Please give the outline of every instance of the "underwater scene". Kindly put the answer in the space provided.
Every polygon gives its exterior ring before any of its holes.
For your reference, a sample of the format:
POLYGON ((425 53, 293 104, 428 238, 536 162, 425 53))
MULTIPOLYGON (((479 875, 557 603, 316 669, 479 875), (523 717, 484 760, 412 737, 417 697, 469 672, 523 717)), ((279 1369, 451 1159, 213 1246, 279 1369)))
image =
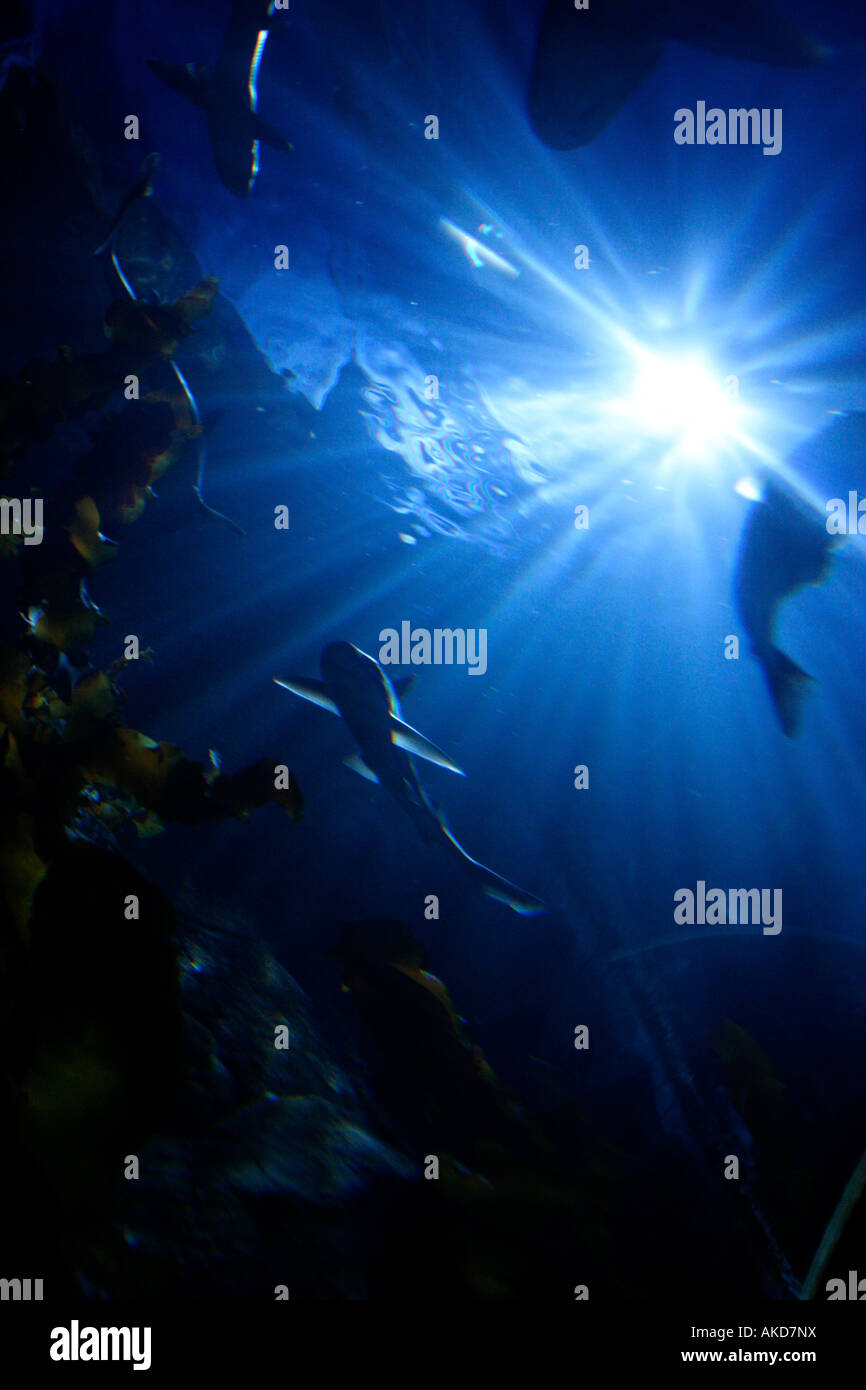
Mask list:
MULTIPOLYGON (((627 1305, 675 1310, 696 1299, 759 1310, 739 1349, 783 1357, 760 1329, 791 1321, 796 1305, 866 1300, 866 277, 864 273, 866 33, 862 0, 660 0, 151 0, 9 0, 0 23, 0 131, 5 189, 0 434, 0 1010, 3 1092, 2 1325, 29 1303, 119 1316, 117 1307, 328 1301, 571 1303, 573 1326, 627 1305)), ((36 1361, 145 1360, 145 1351, 65 1319, 36 1361)), ((720 1343, 690 1325, 676 1352, 720 1343)))

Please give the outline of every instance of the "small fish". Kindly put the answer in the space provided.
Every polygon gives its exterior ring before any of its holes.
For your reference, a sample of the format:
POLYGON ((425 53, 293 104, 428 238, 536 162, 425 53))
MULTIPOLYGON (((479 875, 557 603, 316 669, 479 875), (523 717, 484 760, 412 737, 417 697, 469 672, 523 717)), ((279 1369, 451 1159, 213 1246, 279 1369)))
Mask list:
POLYGON ((544 903, 473 859, 459 844, 420 782, 414 760, 420 757, 462 776, 462 770, 439 748, 403 721, 398 695, 407 690, 412 678, 392 683, 374 657, 343 641, 326 646, 321 657, 322 680, 274 678, 275 683, 295 694, 343 718, 360 749, 360 756, 356 754, 345 760, 348 767, 366 779, 383 785, 416 826, 424 839, 444 846, 489 896, 504 903, 521 915, 533 915, 548 911, 544 903))
POLYGON ((771 479, 765 486, 763 500, 754 503, 746 521, 740 543, 735 582, 735 603, 751 643, 752 651, 760 663, 781 726, 787 737, 794 737, 800 729, 802 699, 813 682, 812 678, 774 645, 773 638, 777 610, 782 600, 802 585, 821 582, 827 572, 833 541, 821 516, 771 479))
POLYGON ((122 223, 129 209, 138 199, 151 197, 153 193, 152 179, 160 159, 159 153, 151 153, 143 162, 136 182, 127 193, 113 222, 107 237, 94 252, 93 256, 98 256, 112 246, 122 223))

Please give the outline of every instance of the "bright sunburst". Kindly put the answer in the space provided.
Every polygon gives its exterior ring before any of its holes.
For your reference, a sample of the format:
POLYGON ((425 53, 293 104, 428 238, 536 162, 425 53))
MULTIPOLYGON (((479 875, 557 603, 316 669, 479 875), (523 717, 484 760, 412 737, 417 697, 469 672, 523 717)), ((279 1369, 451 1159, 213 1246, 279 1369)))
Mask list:
POLYGON ((717 373, 697 358, 663 358, 647 353, 639 364, 631 393, 624 403, 625 412, 633 417, 638 426, 658 435, 676 438, 685 449, 696 450, 704 460, 707 456, 706 447, 736 430, 740 413, 736 377, 731 375, 722 384, 717 373))

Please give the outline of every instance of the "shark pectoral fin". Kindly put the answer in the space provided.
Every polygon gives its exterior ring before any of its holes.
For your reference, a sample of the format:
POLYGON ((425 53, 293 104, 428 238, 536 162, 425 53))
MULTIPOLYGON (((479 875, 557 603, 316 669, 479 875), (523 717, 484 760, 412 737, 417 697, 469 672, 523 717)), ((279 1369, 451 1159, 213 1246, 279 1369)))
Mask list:
POLYGON ((380 779, 376 773, 366 764, 359 754, 351 754, 343 759, 344 766, 357 773, 365 779, 375 784, 380 784, 380 779))
POLYGON ((465 774, 462 769, 441 750, 417 731, 392 714, 392 726, 391 735, 393 744, 413 756, 426 760, 462 776, 465 774))
POLYGON ((150 70, 177 93, 201 108, 205 103, 206 84, 202 82, 201 78, 191 71, 189 66, 148 59, 147 64, 150 70))
POLYGON ((114 241, 118 230, 118 224, 116 220, 106 238, 92 253, 95 258, 104 253, 114 241))
POLYGON ((294 148, 293 144, 289 141, 272 125, 256 114, 254 122, 254 134, 265 146, 286 152, 292 152, 294 148))
POLYGON ((304 699, 338 716, 340 712, 336 704, 330 696, 324 683, 314 679, 279 678, 275 676, 274 683, 304 699))
POLYGON ((708 8, 694 5, 692 0, 675 0, 658 22, 666 37, 731 58, 785 67, 808 67, 824 63, 829 55, 828 49, 797 23, 783 14, 768 0, 727 0, 725 5, 708 8))

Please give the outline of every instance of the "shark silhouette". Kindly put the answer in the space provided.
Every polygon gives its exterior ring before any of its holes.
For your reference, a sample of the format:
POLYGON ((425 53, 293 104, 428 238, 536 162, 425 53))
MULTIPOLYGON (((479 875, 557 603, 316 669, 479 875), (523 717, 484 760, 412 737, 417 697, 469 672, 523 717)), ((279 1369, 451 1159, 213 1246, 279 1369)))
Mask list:
POLYGON ((274 21, 270 6, 262 0, 234 0, 229 23, 214 71, 197 64, 179 65, 148 59, 150 70, 175 91, 201 108, 205 113, 214 161, 221 180, 227 189, 238 197, 247 197, 252 190, 259 170, 259 145, 263 144, 284 151, 291 151, 294 146, 257 114, 256 80, 269 30, 274 21))
POLYGON ((728 57, 782 67, 810 67, 825 61, 829 51, 766 0, 593 0, 585 8, 577 9, 573 0, 549 0, 541 21, 528 92, 528 114, 537 136, 552 149, 572 149, 587 145, 600 134, 663 57, 666 41, 678 41, 728 57))
POLYGON ((787 737, 795 737, 800 728, 803 700, 814 680, 773 643, 777 610, 782 600, 801 586, 820 582, 825 577, 833 548, 833 537, 829 534, 823 517, 771 479, 766 482, 762 500, 754 504, 747 518, 740 542, 735 579, 735 603, 751 642, 752 651, 760 664, 781 726, 787 737))
POLYGON ((462 776, 462 770, 439 748, 403 721, 398 695, 411 685, 411 678, 393 684, 375 658, 344 641, 325 646, 321 658, 322 681, 300 678, 273 678, 279 686, 343 718, 361 752, 345 760, 347 765, 369 780, 382 785, 414 823, 425 840, 443 845, 489 896, 504 903, 521 915, 532 915, 548 911, 544 903, 474 860, 460 845, 420 782, 413 758, 423 758, 462 776))

